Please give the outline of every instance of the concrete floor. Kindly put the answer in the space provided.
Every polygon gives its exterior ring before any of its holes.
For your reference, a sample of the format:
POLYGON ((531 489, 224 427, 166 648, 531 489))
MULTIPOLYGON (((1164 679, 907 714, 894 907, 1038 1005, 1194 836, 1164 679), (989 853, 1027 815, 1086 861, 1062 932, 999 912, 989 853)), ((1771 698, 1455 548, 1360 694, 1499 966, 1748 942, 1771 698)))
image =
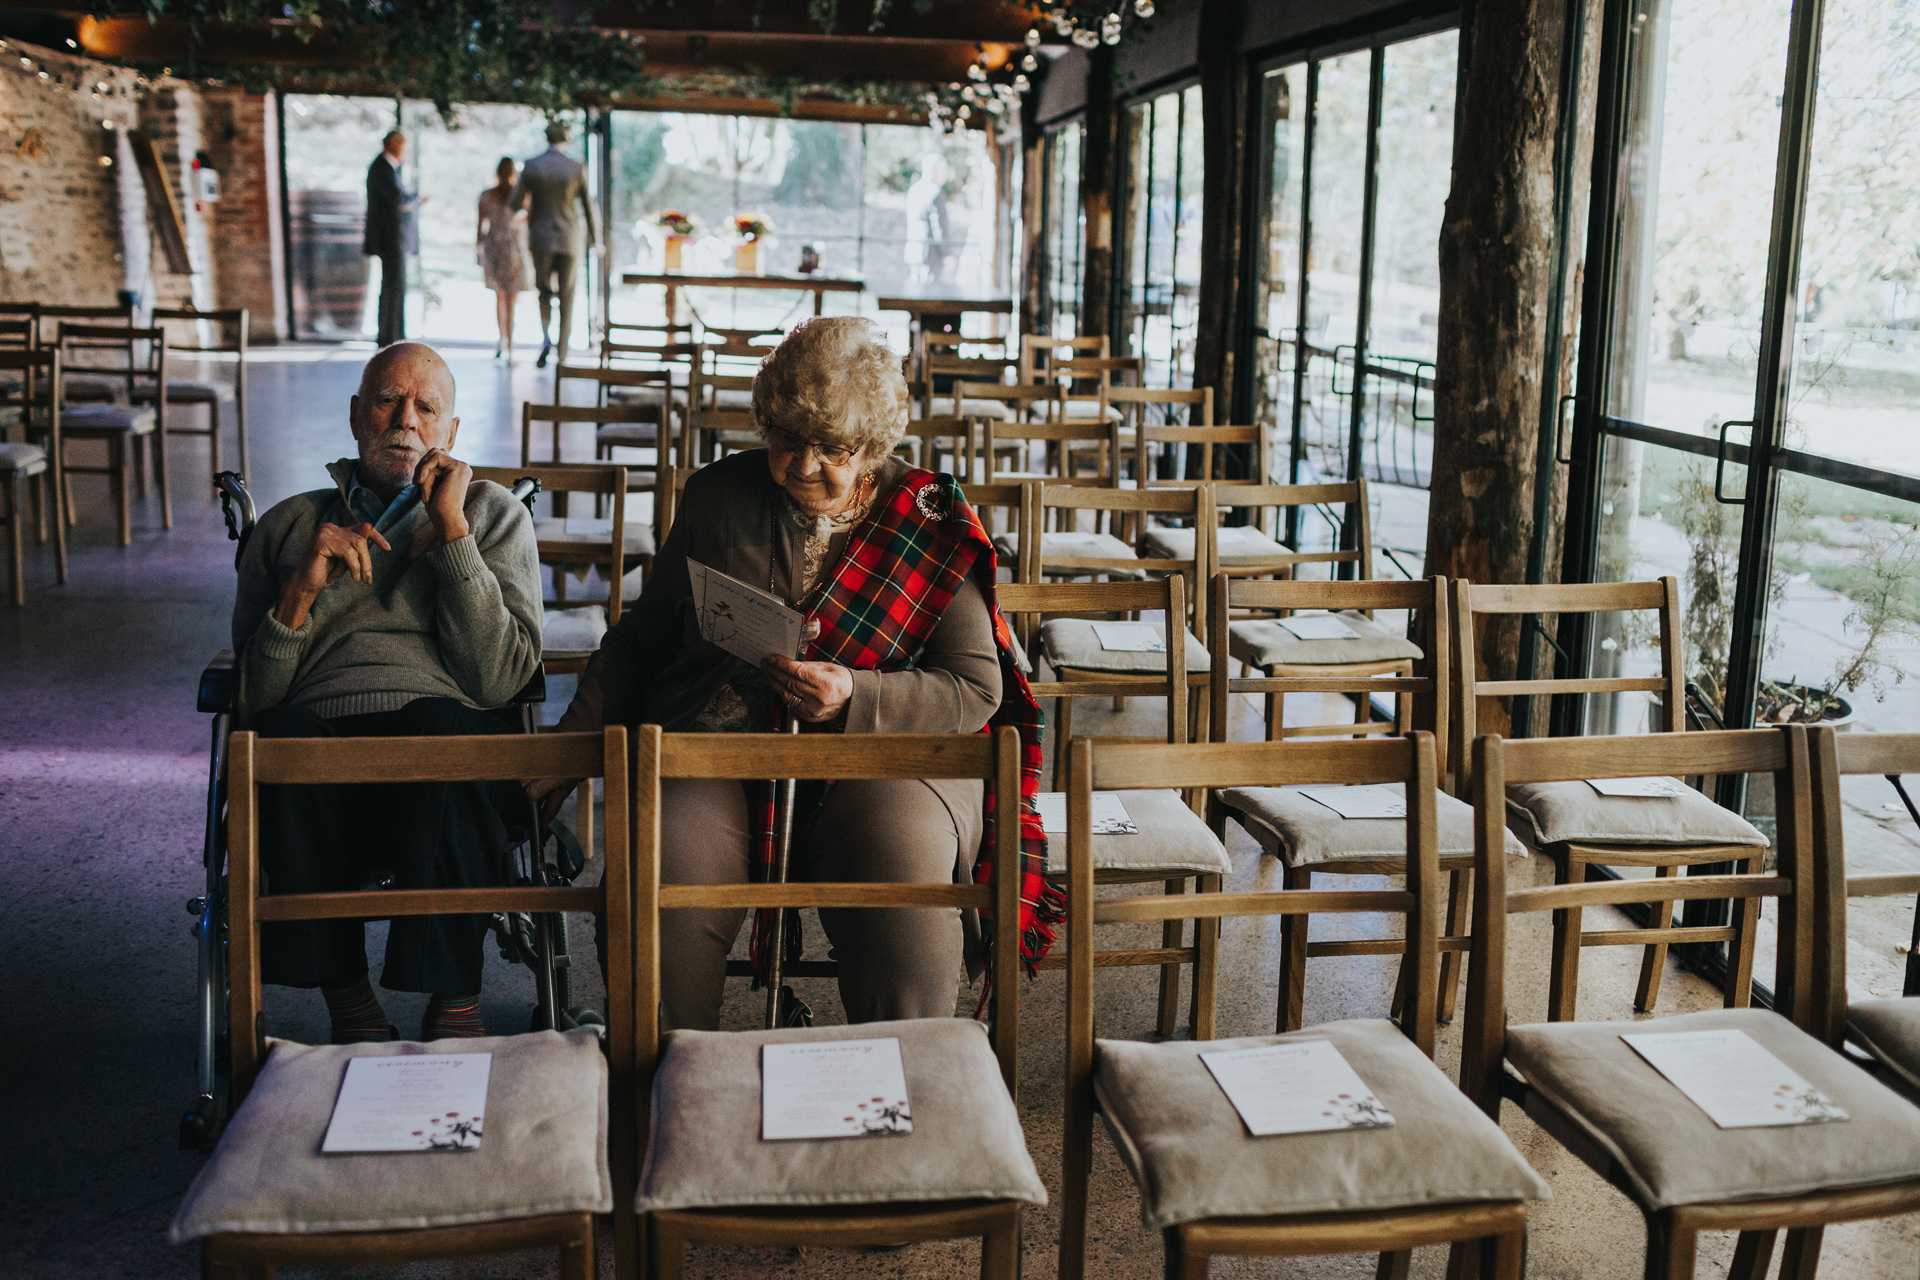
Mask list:
MULTIPOLYGON (((29 1278, 189 1276, 195 1258, 164 1243, 162 1231, 203 1157, 174 1149, 175 1124, 192 1091, 193 950, 183 903, 198 891, 208 721, 193 710, 194 680, 209 655, 225 645, 232 586, 231 550, 209 492, 205 441, 173 443, 175 530, 162 534, 154 500, 136 510, 134 546, 115 547, 102 481, 76 481, 83 518, 73 542, 71 582, 53 586, 50 552, 29 556, 29 606, 0 612, 0 647, 13 692, 0 711, 0 877, 16 1028, 0 1061, 0 1125, 14 1153, 0 1178, 0 1274, 29 1278)), ((349 450, 344 411, 365 352, 326 348, 265 349, 251 366, 253 479, 262 506, 325 481, 320 465, 349 450)), ((1638 1276, 1645 1234, 1631 1204, 1509 1107, 1504 1125, 1556 1192, 1532 1214, 1530 1276, 1604 1280, 1638 1276)), ((978 1253, 972 1245, 924 1245, 897 1251, 795 1253, 791 1250, 699 1249, 690 1260, 691 1276, 920 1276, 972 1274, 978 1253)), ((1058 1193, 1063 980, 1051 973, 1023 987, 1020 1109, 1031 1151, 1049 1187, 1058 1193)), ((507 373, 481 353, 453 351, 466 459, 504 465, 518 459, 516 405, 551 386, 526 365, 507 373)), ((1089 1274, 1115 1278, 1159 1275, 1159 1242, 1140 1224, 1137 1195, 1106 1137, 1096 1137, 1089 1274)), ((1260 1034, 1273 1026, 1276 927, 1264 921, 1231 921, 1224 932, 1219 1034, 1260 1034)), ((1880 1280, 1920 1273, 1920 1215, 1830 1230, 1821 1273, 1832 1280, 1880 1280)), ((1382 958, 1316 960, 1308 969, 1307 1022, 1385 1014, 1394 969, 1382 958)), ((1100 970, 1096 987, 1103 1035, 1146 1037, 1154 1020, 1151 972, 1100 970)), ((1583 1013, 1627 1017, 1638 953, 1609 948, 1585 955, 1583 1013)), ((1515 1016, 1530 1020, 1544 1008, 1546 954, 1542 922, 1529 919, 1512 930, 1515 1016)), ((1215 1261, 1214 1276, 1372 1276, 1370 1257, 1215 1261)), ((497 1031, 521 1025, 532 993, 524 971, 492 961, 483 1013, 497 1031)), ((268 1026, 295 1040, 325 1036, 324 1014, 312 993, 269 991, 268 1026)), ((527 1256, 417 1268, 422 1276, 549 1276, 549 1258, 527 1256)), ((1036 1278, 1054 1275, 1058 1219, 1050 1208, 1028 1214, 1026 1268, 1036 1278)), ((1235 829, 1233 889, 1273 886, 1275 864, 1235 829)), ((1717 1005, 1718 993, 1675 967, 1667 975, 1660 1013, 1717 1005)), ((1124 715, 1081 712, 1087 732, 1152 732, 1157 705, 1136 699, 1124 715)), ((741 984, 729 996, 728 1025, 752 1026, 759 1003, 741 984)), ((1700 1274, 1725 1274, 1732 1237, 1709 1239, 1700 1274)), ((1315 936, 1361 936, 1378 921, 1315 920, 1315 936)), ((839 1020, 837 1002, 825 983, 803 990, 825 1022, 839 1020)), ((1442 1031, 1440 1064, 1457 1069, 1458 1026, 1442 1031)), ((1440 1276, 1444 1251, 1421 1250, 1414 1274, 1440 1276)), ((417 1026, 419 1003, 387 1000, 401 1027, 417 1026)), ((1513 867, 1516 884, 1549 874, 1537 860, 1513 867)), ((1236 738, 1255 732, 1252 709, 1239 707, 1236 738)), ((809 927, 810 954, 821 950, 817 923, 809 927)))

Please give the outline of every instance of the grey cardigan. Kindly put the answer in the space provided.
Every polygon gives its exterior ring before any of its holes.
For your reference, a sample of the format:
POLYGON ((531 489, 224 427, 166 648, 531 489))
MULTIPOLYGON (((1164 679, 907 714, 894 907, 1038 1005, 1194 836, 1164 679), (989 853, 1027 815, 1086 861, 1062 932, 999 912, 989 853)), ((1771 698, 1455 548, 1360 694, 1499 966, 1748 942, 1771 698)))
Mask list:
POLYGON ((255 528, 241 560, 232 627, 238 670, 236 724, 243 728, 251 714, 285 703, 308 705, 324 718, 394 710, 419 697, 449 697, 478 708, 502 707, 527 684, 541 658, 542 588, 532 520, 507 489, 484 480, 472 483, 464 508, 472 533, 459 541, 441 544, 423 507, 416 506, 385 531, 393 551, 373 547, 374 582, 366 585, 344 576, 322 592, 297 632, 272 617, 281 590, 306 555, 318 525, 355 523, 344 502, 353 460, 328 465, 336 486, 290 497, 269 510, 255 528))
MULTIPOLYGON (((669 731, 688 729, 725 684, 747 665, 699 637, 687 567, 689 557, 754 585, 783 585, 795 548, 775 514, 783 495, 772 479, 764 449, 736 453, 699 471, 688 482, 679 513, 637 602, 604 637, 560 726, 564 731, 596 730, 606 723, 658 723, 669 731)), ((1000 670, 987 603, 970 579, 952 600, 911 669, 894 672, 852 671, 853 691, 844 720, 847 733, 974 732, 983 727, 1001 699, 1000 670)), ((900 459, 889 459, 881 468, 876 489, 884 497, 909 468, 900 459)))

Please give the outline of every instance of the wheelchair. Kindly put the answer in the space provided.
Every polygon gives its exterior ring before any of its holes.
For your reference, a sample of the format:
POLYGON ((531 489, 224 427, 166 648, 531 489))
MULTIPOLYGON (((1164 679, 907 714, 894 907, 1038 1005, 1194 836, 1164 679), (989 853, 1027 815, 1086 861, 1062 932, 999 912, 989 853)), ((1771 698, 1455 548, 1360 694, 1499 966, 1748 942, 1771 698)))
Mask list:
MULTIPOLYGON (((212 716, 203 851, 205 890, 185 904, 196 943, 198 969, 195 1096, 179 1122, 180 1150, 210 1149, 228 1117, 229 1047, 229 984, 226 881, 227 841, 225 791, 228 742, 237 674, 233 650, 223 650, 203 669, 198 686, 197 709, 212 716)), ((570 937, 564 915, 505 913, 492 916, 491 928, 502 958, 528 967, 535 977, 535 999, 528 1030, 605 1026, 602 1014, 572 1001, 570 937)), ((582 873, 589 856, 571 829, 561 822, 543 820, 539 804, 527 799, 524 818, 507 817, 509 846, 500 857, 501 885, 567 886, 582 873)), ((230 540, 236 541, 236 570, 256 522, 256 507, 241 475, 224 470, 214 478, 230 540)), ((494 709, 505 733, 537 733, 537 709, 545 700, 545 669, 541 666, 508 706, 494 709)), ((522 478, 511 490, 531 510, 540 486, 535 478, 522 478)), ((579 803, 591 805, 590 793, 581 794, 579 803)))

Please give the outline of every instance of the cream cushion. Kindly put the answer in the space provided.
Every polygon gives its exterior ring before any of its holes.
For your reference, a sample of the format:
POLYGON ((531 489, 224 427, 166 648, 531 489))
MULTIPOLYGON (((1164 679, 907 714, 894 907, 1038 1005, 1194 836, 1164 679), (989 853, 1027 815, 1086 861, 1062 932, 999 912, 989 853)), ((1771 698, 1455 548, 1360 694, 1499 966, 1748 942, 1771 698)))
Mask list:
POLYGON ((557 652, 594 651, 598 649, 608 628, 605 605, 590 605, 585 607, 543 610, 543 650, 552 653, 557 652))
POLYGON ((1920 1090, 1920 997, 1869 1000, 1851 1003, 1848 1012, 1848 1037, 1872 1052, 1873 1056, 1913 1087, 1920 1090))
MULTIPOLYGON (((587 547, 598 546, 604 548, 608 540, 606 535, 583 533, 569 533, 566 529, 566 520, 561 518, 543 518, 535 521, 536 540, 540 543, 563 544, 582 544, 587 547)), ((628 518, 624 529, 625 551, 627 555, 649 556, 655 553, 654 530, 643 520, 628 518)))
POLYGON ((1541 1126, 1648 1210, 1693 1203, 1751 1200, 1920 1179, 1920 1110, 1769 1009, 1720 1009, 1634 1022, 1565 1022, 1508 1027, 1505 1056, 1532 1086, 1525 1109, 1541 1126), (1847 1122, 1723 1130, 1622 1040, 1620 1035, 1724 1029, 1739 1029, 1824 1093, 1852 1117, 1847 1122))
MULTIPOLYGON (((1223 845, 1198 815, 1172 790, 1130 790, 1120 794, 1121 801, 1138 830, 1136 834, 1094 834, 1091 839, 1093 868, 1097 871, 1150 872, 1227 875, 1234 869, 1223 845)), ((1050 874, 1065 874, 1065 836, 1049 835, 1047 869, 1050 874)))
POLYGON ((1765 847, 1769 841, 1747 821, 1690 788, 1673 797, 1604 797, 1585 781, 1509 784, 1505 790, 1509 822, 1523 838, 1538 847, 1568 842, 1632 845, 1741 845, 1765 847))
POLYGON ((1276 620, 1260 619, 1236 621, 1229 624, 1229 655, 1253 667, 1264 668, 1279 665, 1304 666, 1332 666, 1420 659, 1423 655, 1419 646, 1356 611, 1342 611, 1337 616, 1359 635, 1355 638, 1303 640, 1276 620))
POLYGON ((1224 1041, 1148 1043, 1100 1040, 1096 1050, 1095 1089, 1109 1131, 1142 1193, 1143 1218, 1152 1230, 1212 1217, 1347 1212, 1466 1202, 1503 1202, 1547 1198, 1552 1193, 1493 1122, 1395 1027, 1383 1019, 1326 1023, 1301 1032, 1224 1041), (1330 1040, 1393 1116, 1393 1126, 1374 1129, 1253 1137, 1198 1055, 1298 1040, 1330 1040))
POLYGON ((599 444, 632 447, 654 447, 658 442, 659 428, 656 423, 609 423, 599 425, 596 429, 596 439, 599 444))
POLYGON ((718 1207, 880 1204, 966 1199, 1016 1200, 1044 1206, 1047 1194, 1025 1145, 1016 1112, 982 1025, 968 1019, 934 1018, 844 1026, 746 1032, 670 1032, 654 1082, 648 1145, 636 1205, 640 1211, 718 1207), (761 1047, 766 1044, 898 1038, 912 1113, 913 1131, 883 1138, 769 1141, 761 1140, 761 1047))
POLYGON ((0 472, 15 473, 29 476, 45 471, 47 463, 46 452, 39 446, 21 443, 0 443, 0 472))
MULTIPOLYGON (((229 383, 169 378, 167 382, 167 399, 171 402, 196 404, 230 402, 235 399, 235 388, 229 383)), ((129 398, 134 403, 154 403, 157 399, 156 390, 150 382, 135 387, 129 398)))
MULTIPOLYGON (((1066 559, 1134 560, 1138 558, 1133 547, 1113 535, 1079 531, 1045 532, 1042 537, 1041 555, 1043 572, 1054 571, 1059 560, 1066 559)), ((1121 566, 1116 568, 1091 569, 1083 568, 1060 568, 1058 572, 1078 576, 1103 575, 1111 579, 1144 580, 1148 575, 1146 571, 1121 566)), ((996 549, 1015 559, 1019 556, 1020 540, 1019 535, 1001 534, 993 539, 996 549)), ((1005 483, 1024 478, 1002 474, 992 477, 997 482, 1005 483)))
MULTIPOLYGON (((1277 558, 1292 554, 1291 549, 1269 537, 1255 526, 1223 526, 1216 531, 1217 566, 1244 567, 1270 563, 1277 558)), ((1195 553, 1195 530, 1157 527, 1147 533, 1144 543, 1147 552, 1153 557, 1175 559, 1192 559, 1195 553)))
POLYGON ((61 413, 61 429, 65 432, 110 432, 137 435, 149 434, 155 429, 156 409, 106 403, 68 405, 61 413))
MULTIPOLYGON (((1070 669, 1112 674, 1164 675, 1167 669, 1166 653, 1117 651, 1102 648, 1092 620, 1061 617, 1044 622, 1039 630, 1038 650, 1043 658, 1057 670, 1070 669)), ((1186 667, 1189 674, 1206 674, 1210 668, 1210 659, 1206 650, 1188 628, 1186 643, 1186 667)), ((1151 623, 1155 630, 1165 640, 1164 623, 1151 623)))
POLYGON ((189 1189, 168 1231, 173 1244, 227 1232, 283 1234, 410 1229, 493 1222, 557 1213, 611 1212, 613 1201, 607 1161, 607 1071, 597 1034, 583 1030, 473 1039, 325 1046, 272 1042, 269 1057, 211 1157, 189 1189), (477 1151, 321 1155, 320 1149, 348 1061, 356 1057, 491 1052, 483 1144, 477 1151))
MULTIPOLYGON (((1345 818, 1330 808, 1290 787, 1239 787, 1220 790, 1218 797, 1266 852, 1290 866, 1306 866, 1350 860, 1402 860, 1406 857, 1407 825, 1402 818, 1345 818)), ((1474 851, 1473 807, 1443 792, 1435 792, 1439 856, 1471 857, 1474 851)), ((1526 848, 1510 831, 1505 833, 1505 852, 1510 856, 1525 856, 1526 848)))

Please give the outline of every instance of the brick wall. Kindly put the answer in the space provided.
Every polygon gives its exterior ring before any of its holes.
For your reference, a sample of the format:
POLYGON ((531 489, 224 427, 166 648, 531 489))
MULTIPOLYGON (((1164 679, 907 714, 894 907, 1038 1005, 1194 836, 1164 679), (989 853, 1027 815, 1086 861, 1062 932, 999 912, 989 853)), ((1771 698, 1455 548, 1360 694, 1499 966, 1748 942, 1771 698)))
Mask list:
POLYGON ((213 211, 213 241, 216 247, 218 306, 249 308, 254 341, 265 342, 288 334, 280 190, 276 101, 271 95, 254 95, 235 90, 208 90, 202 92, 202 142, 221 177, 222 198, 213 211))

